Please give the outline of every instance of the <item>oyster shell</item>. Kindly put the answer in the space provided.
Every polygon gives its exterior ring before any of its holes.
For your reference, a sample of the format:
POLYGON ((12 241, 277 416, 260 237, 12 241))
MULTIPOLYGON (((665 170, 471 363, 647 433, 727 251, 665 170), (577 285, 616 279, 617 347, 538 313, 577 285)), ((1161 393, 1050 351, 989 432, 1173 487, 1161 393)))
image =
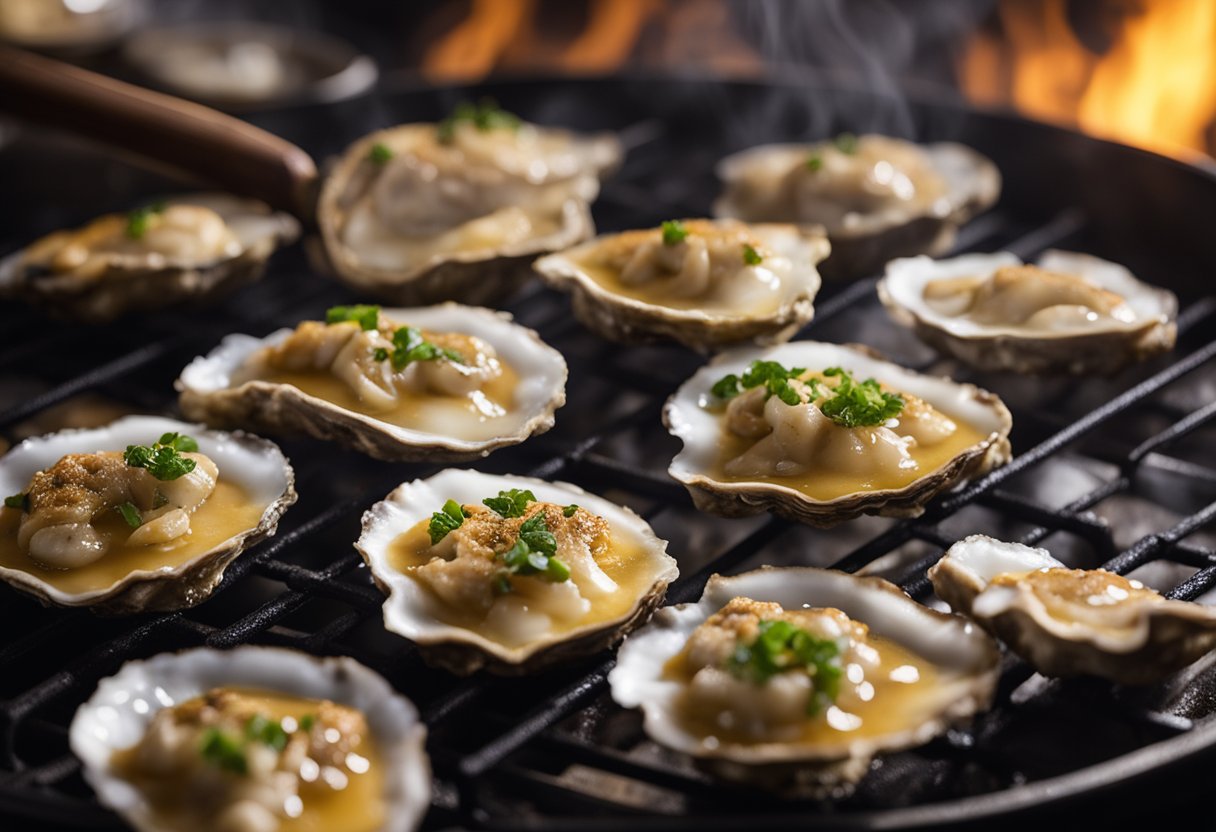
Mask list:
MULTIPOLYGON (((696 763, 719 776, 795 796, 841 795, 864 776, 874 755, 917 746, 990 705, 998 674, 999 652, 993 641, 963 618, 927 609, 885 580, 820 569, 766 567, 734 577, 712 576, 699 602, 664 608, 624 643, 609 678, 613 699, 625 708, 642 708, 646 734, 661 744, 693 757, 696 763), (862 659, 843 667, 840 692, 834 703, 808 719, 805 704, 788 721, 775 717, 790 690, 775 689, 774 684, 802 674, 779 673, 762 683, 750 683, 708 663, 690 679, 680 678, 699 665, 688 642, 701 625, 726 606, 740 607, 736 599, 776 603, 795 616, 837 609, 881 639, 868 645, 881 656, 893 644, 916 673, 892 671, 887 658, 876 669, 862 659), (870 700, 847 697, 850 685, 870 684, 870 700), (883 719, 871 729, 867 701, 882 705, 883 719), (696 720, 689 706, 705 704, 718 716, 696 720), (921 688, 917 696, 903 696, 908 679, 921 688), (733 689, 746 684, 749 694, 733 689), (713 697, 716 688, 728 698, 713 697)), ((722 652, 712 639, 697 645, 698 658, 722 652)), ((840 643, 848 639, 834 633, 820 635, 840 643)), ((791 691, 806 702, 806 689, 791 691)), ((841 665, 850 654, 848 649, 841 654, 841 665)))
POLYGON ((1188 665, 1216 647, 1216 610, 1202 604, 1168 599, 1134 581, 1104 570, 1070 570, 1044 550, 975 534, 953 545, 928 573, 937 594, 956 611, 970 617, 1007 644, 1039 672, 1048 676, 1094 675, 1125 684, 1151 684, 1188 665))
POLYGON ((785 341, 814 316, 813 302, 821 282, 815 265, 827 255, 829 245, 821 234, 789 225, 763 224, 749 226, 732 220, 687 220, 679 225, 689 236, 669 245, 660 229, 639 230, 598 237, 590 242, 539 259, 533 267, 550 286, 571 292, 575 316, 587 327, 608 339, 630 343, 668 337, 695 349, 706 350, 748 340, 770 343, 785 341))
POLYGON ((598 192, 600 175, 617 164, 623 152, 617 139, 607 134, 583 136, 568 131, 522 123, 505 113, 495 122, 456 118, 440 124, 407 124, 375 132, 350 146, 322 188, 317 210, 325 261, 341 280, 360 291, 399 304, 421 304, 454 299, 476 304, 492 304, 512 294, 531 274, 530 263, 538 255, 572 245, 595 233, 588 206, 598 192))
POLYGON ((1011 414, 997 396, 972 385, 919 374, 877 358, 860 348, 799 340, 768 349, 742 348, 723 353, 697 372, 672 395, 664 409, 664 423, 685 445, 669 466, 669 474, 687 487, 698 509, 726 516, 743 516, 769 511, 791 520, 823 527, 866 514, 903 517, 920 515, 926 502, 946 489, 1006 463, 1010 457, 1011 414), (763 386, 748 391, 725 405, 713 393, 714 384, 730 374, 744 376, 755 361, 777 362, 787 368, 806 368, 813 373, 840 366, 860 380, 871 378, 908 400, 895 425, 848 429, 832 424, 815 404, 788 405, 775 396, 765 399, 763 386))
MULTIPOLYGON (((434 476, 401 485, 364 515, 362 533, 355 546, 370 566, 375 582, 389 595, 384 605, 385 628, 414 641, 426 661, 463 675, 484 668, 494 673, 515 675, 602 650, 648 619, 678 574, 675 560, 666 553, 666 542, 656 537, 647 523, 631 511, 572 485, 512 476, 495 476, 470 470, 448 469, 434 476), (545 521, 559 537, 557 556, 567 559, 570 579, 547 584, 540 578, 511 578, 513 589, 501 597, 490 596, 489 582, 497 576, 501 553, 489 557, 442 551, 458 569, 435 571, 442 558, 436 555, 425 532, 426 521, 450 499, 466 507, 481 507, 483 499, 510 489, 528 489, 538 502, 582 507, 570 519, 593 530, 584 540, 552 516, 545 521), (403 571, 411 559, 425 565, 415 571, 403 571), (608 548, 593 556, 606 533, 608 548), (419 536, 416 541, 401 536, 410 531, 419 536), (475 569, 479 557, 486 570, 475 569), (459 607, 449 600, 460 597, 459 607)), ((495 531, 494 543, 505 534, 504 544, 518 540, 516 532, 495 531)), ((485 521, 501 523, 493 513, 483 513, 485 521)))
POLYGON ((715 216, 736 218, 751 222, 790 222, 825 226, 832 252, 819 269, 826 279, 854 278, 876 273, 892 258, 923 253, 939 253, 949 248, 960 225, 997 202, 1001 181, 995 164, 969 147, 953 143, 917 144, 884 136, 843 134, 834 140, 808 144, 776 144, 754 147, 723 159, 716 169, 726 188, 714 207, 715 216))
MULTIPOLYGON (((478 388, 462 396, 445 396, 443 409, 407 407, 406 417, 429 420, 416 428, 387 420, 396 410, 354 410, 363 400, 334 375, 327 395, 348 397, 352 400, 343 404, 305 391, 294 383, 262 379, 247 373, 250 362, 261 350, 284 344, 296 331, 283 328, 261 339, 246 335, 228 335, 210 354, 195 359, 184 369, 176 384, 183 414, 217 426, 254 426, 272 432, 301 433, 342 444, 382 460, 456 461, 484 457, 497 448, 521 442, 552 427, 555 411, 565 403, 566 365, 560 353, 543 343, 534 331, 513 323, 510 314, 449 303, 433 307, 382 310, 383 318, 431 332, 467 334, 493 350, 495 360, 505 371, 497 377, 503 385, 513 385, 502 393, 511 403, 492 402, 478 388)), ((310 373, 305 377, 281 376, 302 384, 315 382, 314 376, 331 379, 331 373, 310 373)), ((317 345, 317 356, 326 353, 325 345, 317 345)))
MULTIPOLYGON (((310 700, 324 700, 356 710, 365 718, 383 778, 384 832, 405 832, 415 829, 429 805, 431 788, 430 765, 424 750, 426 732, 411 702, 393 690, 377 673, 346 657, 319 658, 280 648, 246 646, 227 651, 202 648, 128 662, 113 676, 102 679, 92 697, 78 708, 69 731, 70 746, 83 765, 83 774, 102 803, 114 810, 140 832, 167 832, 181 829, 154 809, 148 795, 128 779, 121 765, 123 752, 136 746, 148 735, 160 714, 219 688, 266 692, 310 700)), ((201 812, 217 810, 215 791, 209 801, 194 804, 191 820, 202 821, 201 812)), ((318 828, 354 828, 354 819, 344 816, 341 824, 322 823, 318 828)))
POLYGON ((46 604, 89 607, 108 614, 128 614, 145 611, 181 609, 204 601, 221 581, 225 569, 243 550, 274 534, 280 517, 296 499, 293 469, 278 447, 269 441, 241 432, 227 433, 205 430, 201 426, 157 417, 133 416, 121 418, 102 428, 65 431, 25 440, 0 458, 0 492, 7 496, 25 492, 36 472, 46 470, 67 454, 89 454, 104 450, 119 451, 130 445, 150 444, 165 433, 184 433, 196 439, 200 452, 212 460, 219 472, 216 482, 239 487, 228 496, 218 490, 209 494, 218 512, 229 512, 239 528, 218 527, 206 533, 217 541, 197 553, 177 546, 149 545, 136 554, 119 551, 103 555, 99 561, 66 571, 40 567, 16 545, 16 509, 0 509, 0 514, 8 514, 0 547, 0 579, 46 604), (156 565, 149 567, 145 561, 151 558, 156 565))
POLYGON ((218 193, 202 193, 171 198, 160 211, 145 207, 129 215, 107 214, 76 230, 54 232, 0 261, 0 297, 15 297, 45 308, 57 316, 93 322, 105 322, 131 311, 154 309, 190 299, 213 295, 259 279, 272 252, 299 236, 299 224, 288 215, 274 212, 261 202, 218 193), (143 227, 139 237, 131 237, 131 229, 143 227))
POLYGON ((1024 372, 1111 373, 1132 362, 1143 360, 1172 348, 1175 342, 1177 299, 1171 292, 1138 281, 1125 267, 1088 255, 1054 250, 1043 253, 1036 267, 1027 267, 1012 253, 966 255, 936 262, 924 256, 891 262, 877 290, 892 319, 913 329, 923 341, 980 369, 1024 372))

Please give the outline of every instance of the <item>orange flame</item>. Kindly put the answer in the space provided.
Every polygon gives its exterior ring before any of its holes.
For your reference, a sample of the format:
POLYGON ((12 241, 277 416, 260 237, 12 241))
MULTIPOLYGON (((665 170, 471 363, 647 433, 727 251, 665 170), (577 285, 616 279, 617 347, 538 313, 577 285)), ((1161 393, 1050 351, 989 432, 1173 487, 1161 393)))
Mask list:
POLYGON ((1142 0, 1126 18, 1110 49, 1100 56, 1082 44, 1067 18, 1066 0, 1000 0, 999 13, 1005 38, 986 32, 976 35, 963 57, 961 75, 965 92, 976 102, 990 104, 1012 103, 1017 109, 1036 118, 1079 125, 1085 131, 1177 156, 1188 156, 1192 150, 1208 151, 1213 145, 1213 121, 1216 117, 1216 3, 1209 0, 1142 0))

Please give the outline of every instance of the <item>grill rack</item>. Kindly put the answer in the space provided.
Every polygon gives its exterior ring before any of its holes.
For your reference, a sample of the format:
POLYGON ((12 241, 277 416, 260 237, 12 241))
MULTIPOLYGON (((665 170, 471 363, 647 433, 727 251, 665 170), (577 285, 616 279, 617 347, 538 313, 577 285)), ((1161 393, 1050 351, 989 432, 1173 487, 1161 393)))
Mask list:
MULTIPOLYGON (((429 729, 438 790, 425 828, 564 829, 577 817, 580 828, 689 829, 744 828, 761 812, 770 826, 864 826, 880 816, 901 826, 1029 808, 1050 793, 1036 786, 1055 776, 1050 794, 1058 799, 1188 758, 1216 745, 1216 730, 1208 721, 1216 680, 1203 660, 1163 690, 1128 691, 1091 681, 1046 682, 1007 656, 993 712, 919 750, 893 755, 877 765, 853 797, 835 804, 783 803, 718 783, 645 741, 638 717, 612 706, 604 691, 613 660, 608 653, 528 680, 453 677, 424 667, 406 642, 381 631, 380 596, 351 548, 361 512, 401 482, 439 469, 370 462, 314 442, 282 442, 296 468, 301 500, 286 516, 277 536, 234 561, 214 598, 194 610, 108 621, 82 611, 44 610, 4 589, 0 663, 0 811, 66 828, 113 827, 119 822, 93 800, 66 745, 66 726, 76 705, 126 659, 199 645, 224 647, 251 642, 350 655, 381 672, 419 705, 429 729), (1055 769, 1029 766, 1008 743, 1029 721, 1079 721, 1082 736, 1119 728, 1124 735, 1055 769)), ((566 355, 572 369, 569 400, 554 431, 477 464, 483 470, 567 480, 632 506, 669 540, 683 572, 668 592, 668 604, 694 600, 711 573, 743 570, 759 562, 806 563, 890 576, 921 601, 931 593, 923 572, 953 540, 980 529, 1032 544, 1047 540, 1069 562, 1127 573, 1157 564, 1178 564, 1187 571, 1169 584, 1171 597, 1194 598, 1216 586, 1216 552, 1195 534, 1216 520, 1216 469, 1211 458, 1179 450, 1216 422, 1216 402, 1193 404, 1172 385, 1216 378, 1216 297, 1183 298, 1177 352, 1105 382, 1049 383, 1038 400, 1013 397, 993 378, 943 361, 882 317, 871 279, 823 291, 815 319, 798 337, 867 341, 917 370, 950 374, 1001 393, 1015 414, 1014 462, 933 503, 920 519, 896 521, 865 519, 825 533, 770 517, 725 521, 698 514, 664 469, 676 445, 658 426, 662 401, 700 362, 676 347, 620 348, 594 339, 569 318, 565 299, 532 286, 508 308, 566 355), (1147 495, 1149 502, 1187 502, 1187 512, 1132 538, 1095 512, 1111 500, 1147 495), (1044 477, 1047 466, 1103 471, 1059 506, 1035 492, 1022 473, 1044 477)), ((0 373, 11 373, 35 356, 49 356, 52 386, 0 411, 1 432, 83 394, 99 392, 136 410, 156 412, 171 406, 171 381, 184 364, 230 331, 268 331, 352 298, 337 286, 310 276, 298 250, 279 254, 267 279, 180 330, 169 320, 67 333, 17 309, 0 310, 0 373), (83 351, 91 366, 78 373, 83 351)), ((1090 250, 1091 214, 1075 207, 1031 218, 1004 203, 963 230, 957 251, 1009 249, 1027 259, 1053 245, 1090 250)), ((656 157, 644 154, 608 183, 595 212, 607 231, 706 210, 708 194, 646 188, 656 157)), ((665 127, 648 121, 633 133, 661 137, 665 127)))

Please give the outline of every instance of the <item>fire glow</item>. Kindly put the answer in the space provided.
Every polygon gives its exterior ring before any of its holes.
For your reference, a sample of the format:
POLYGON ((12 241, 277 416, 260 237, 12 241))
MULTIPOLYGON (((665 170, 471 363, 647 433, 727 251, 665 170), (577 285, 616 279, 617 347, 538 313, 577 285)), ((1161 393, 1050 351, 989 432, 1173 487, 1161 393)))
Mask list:
POLYGON ((1077 126, 1089 133, 1181 157, 1193 156, 1193 151, 1211 153, 1216 141, 1216 4, 1207 0, 1139 0, 1120 20, 1109 48, 1100 54, 1086 47, 1070 23, 1067 0, 1001 0, 998 11, 1003 32, 999 35, 983 30, 974 37, 963 56, 960 75, 963 89, 971 100, 983 104, 1011 104, 1028 116, 1077 126))

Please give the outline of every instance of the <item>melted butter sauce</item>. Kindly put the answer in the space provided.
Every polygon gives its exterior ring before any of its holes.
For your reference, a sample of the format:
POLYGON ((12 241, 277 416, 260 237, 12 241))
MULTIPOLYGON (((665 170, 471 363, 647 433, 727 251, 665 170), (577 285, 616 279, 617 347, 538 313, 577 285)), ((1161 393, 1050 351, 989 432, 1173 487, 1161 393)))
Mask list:
MULTIPOLYGON (((277 832, 373 832, 382 828, 387 817, 384 799, 384 765, 373 737, 361 737, 350 751, 367 761, 366 770, 360 772, 348 767, 342 772, 346 779, 346 788, 334 789, 317 781, 300 783, 299 795, 304 808, 297 817, 282 817, 277 832)), ((215 811, 215 803, 202 803, 202 796, 191 792, 187 784, 176 778, 160 777, 139 767, 136 752, 138 746, 113 752, 112 763, 114 769, 143 793, 166 828, 187 832, 211 832, 214 828, 213 819, 200 814, 200 805, 215 811)), ((320 701, 273 692, 235 688, 255 710, 276 721, 290 716, 298 722, 301 717, 315 713, 320 701)))
POLYGON ((109 588, 132 572, 173 569, 243 531, 256 527, 266 507, 265 503, 254 503, 242 488, 220 478, 211 496, 190 516, 191 532, 182 538, 167 544, 144 546, 128 546, 125 542, 132 530, 116 511, 107 511, 94 521, 94 527, 114 541, 110 552, 92 563, 72 570, 49 569, 40 565, 19 548, 16 538, 22 512, 11 508, 0 508, 0 566, 29 573, 55 588, 68 593, 80 593, 109 588))
POLYGON ((397 406, 387 409, 372 409, 344 382, 328 372, 274 372, 257 376, 256 380, 293 386, 306 394, 322 399, 347 410, 363 414, 400 427, 476 441, 487 440, 504 434, 504 423, 518 418, 518 414, 513 414, 514 393, 519 383, 519 374, 501 358, 502 374, 490 380, 480 389, 466 396, 400 393, 397 406))
MULTIPOLYGON (((941 687, 946 677, 933 664, 894 641, 871 633, 865 641, 878 652, 880 663, 876 674, 866 677, 864 682, 872 687, 872 696, 848 712, 833 705, 817 716, 808 716, 796 738, 779 740, 728 728, 706 715, 692 713, 687 707, 687 692, 682 692, 677 703, 677 716, 684 730, 711 745, 757 745, 772 742, 804 744, 824 748, 846 744, 857 739, 888 734, 922 724, 940 713, 942 702, 941 687)), ((694 675, 687 663, 686 649, 671 658, 664 667, 664 678, 688 684, 694 675)))
MULTIPOLYGON (((988 435, 955 418, 956 430, 940 442, 929 445, 915 443, 909 450, 915 466, 890 468, 864 476, 827 469, 811 469, 797 476, 744 476, 727 474, 725 464, 747 451, 758 440, 738 436, 726 428, 723 418, 718 441, 719 450, 717 463, 710 474, 715 481, 737 483, 762 481, 779 484, 797 490, 815 501, 829 501, 853 493, 900 489, 940 469, 961 453, 985 439, 988 435)), ((870 428, 838 428, 842 430, 870 432, 870 428)))
MULTIPOLYGON (((604 553, 597 557, 596 563, 618 586, 618 590, 606 597, 596 599, 587 613, 580 619, 563 621, 555 620, 549 632, 554 635, 623 617, 649 589, 652 583, 649 559, 642 547, 632 541, 615 536, 604 553)), ((428 530, 428 521, 424 520, 398 536, 389 544, 388 559, 391 567, 407 575, 434 558, 428 530)), ((519 646, 509 642, 487 626, 481 614, 453 607, 440 599, 424 583, 419 582, 441 611, 443 623, 472 631, 486 639, 511 647, 519 646)), ((529 577, 518 580, 535 580, 529 577)))

